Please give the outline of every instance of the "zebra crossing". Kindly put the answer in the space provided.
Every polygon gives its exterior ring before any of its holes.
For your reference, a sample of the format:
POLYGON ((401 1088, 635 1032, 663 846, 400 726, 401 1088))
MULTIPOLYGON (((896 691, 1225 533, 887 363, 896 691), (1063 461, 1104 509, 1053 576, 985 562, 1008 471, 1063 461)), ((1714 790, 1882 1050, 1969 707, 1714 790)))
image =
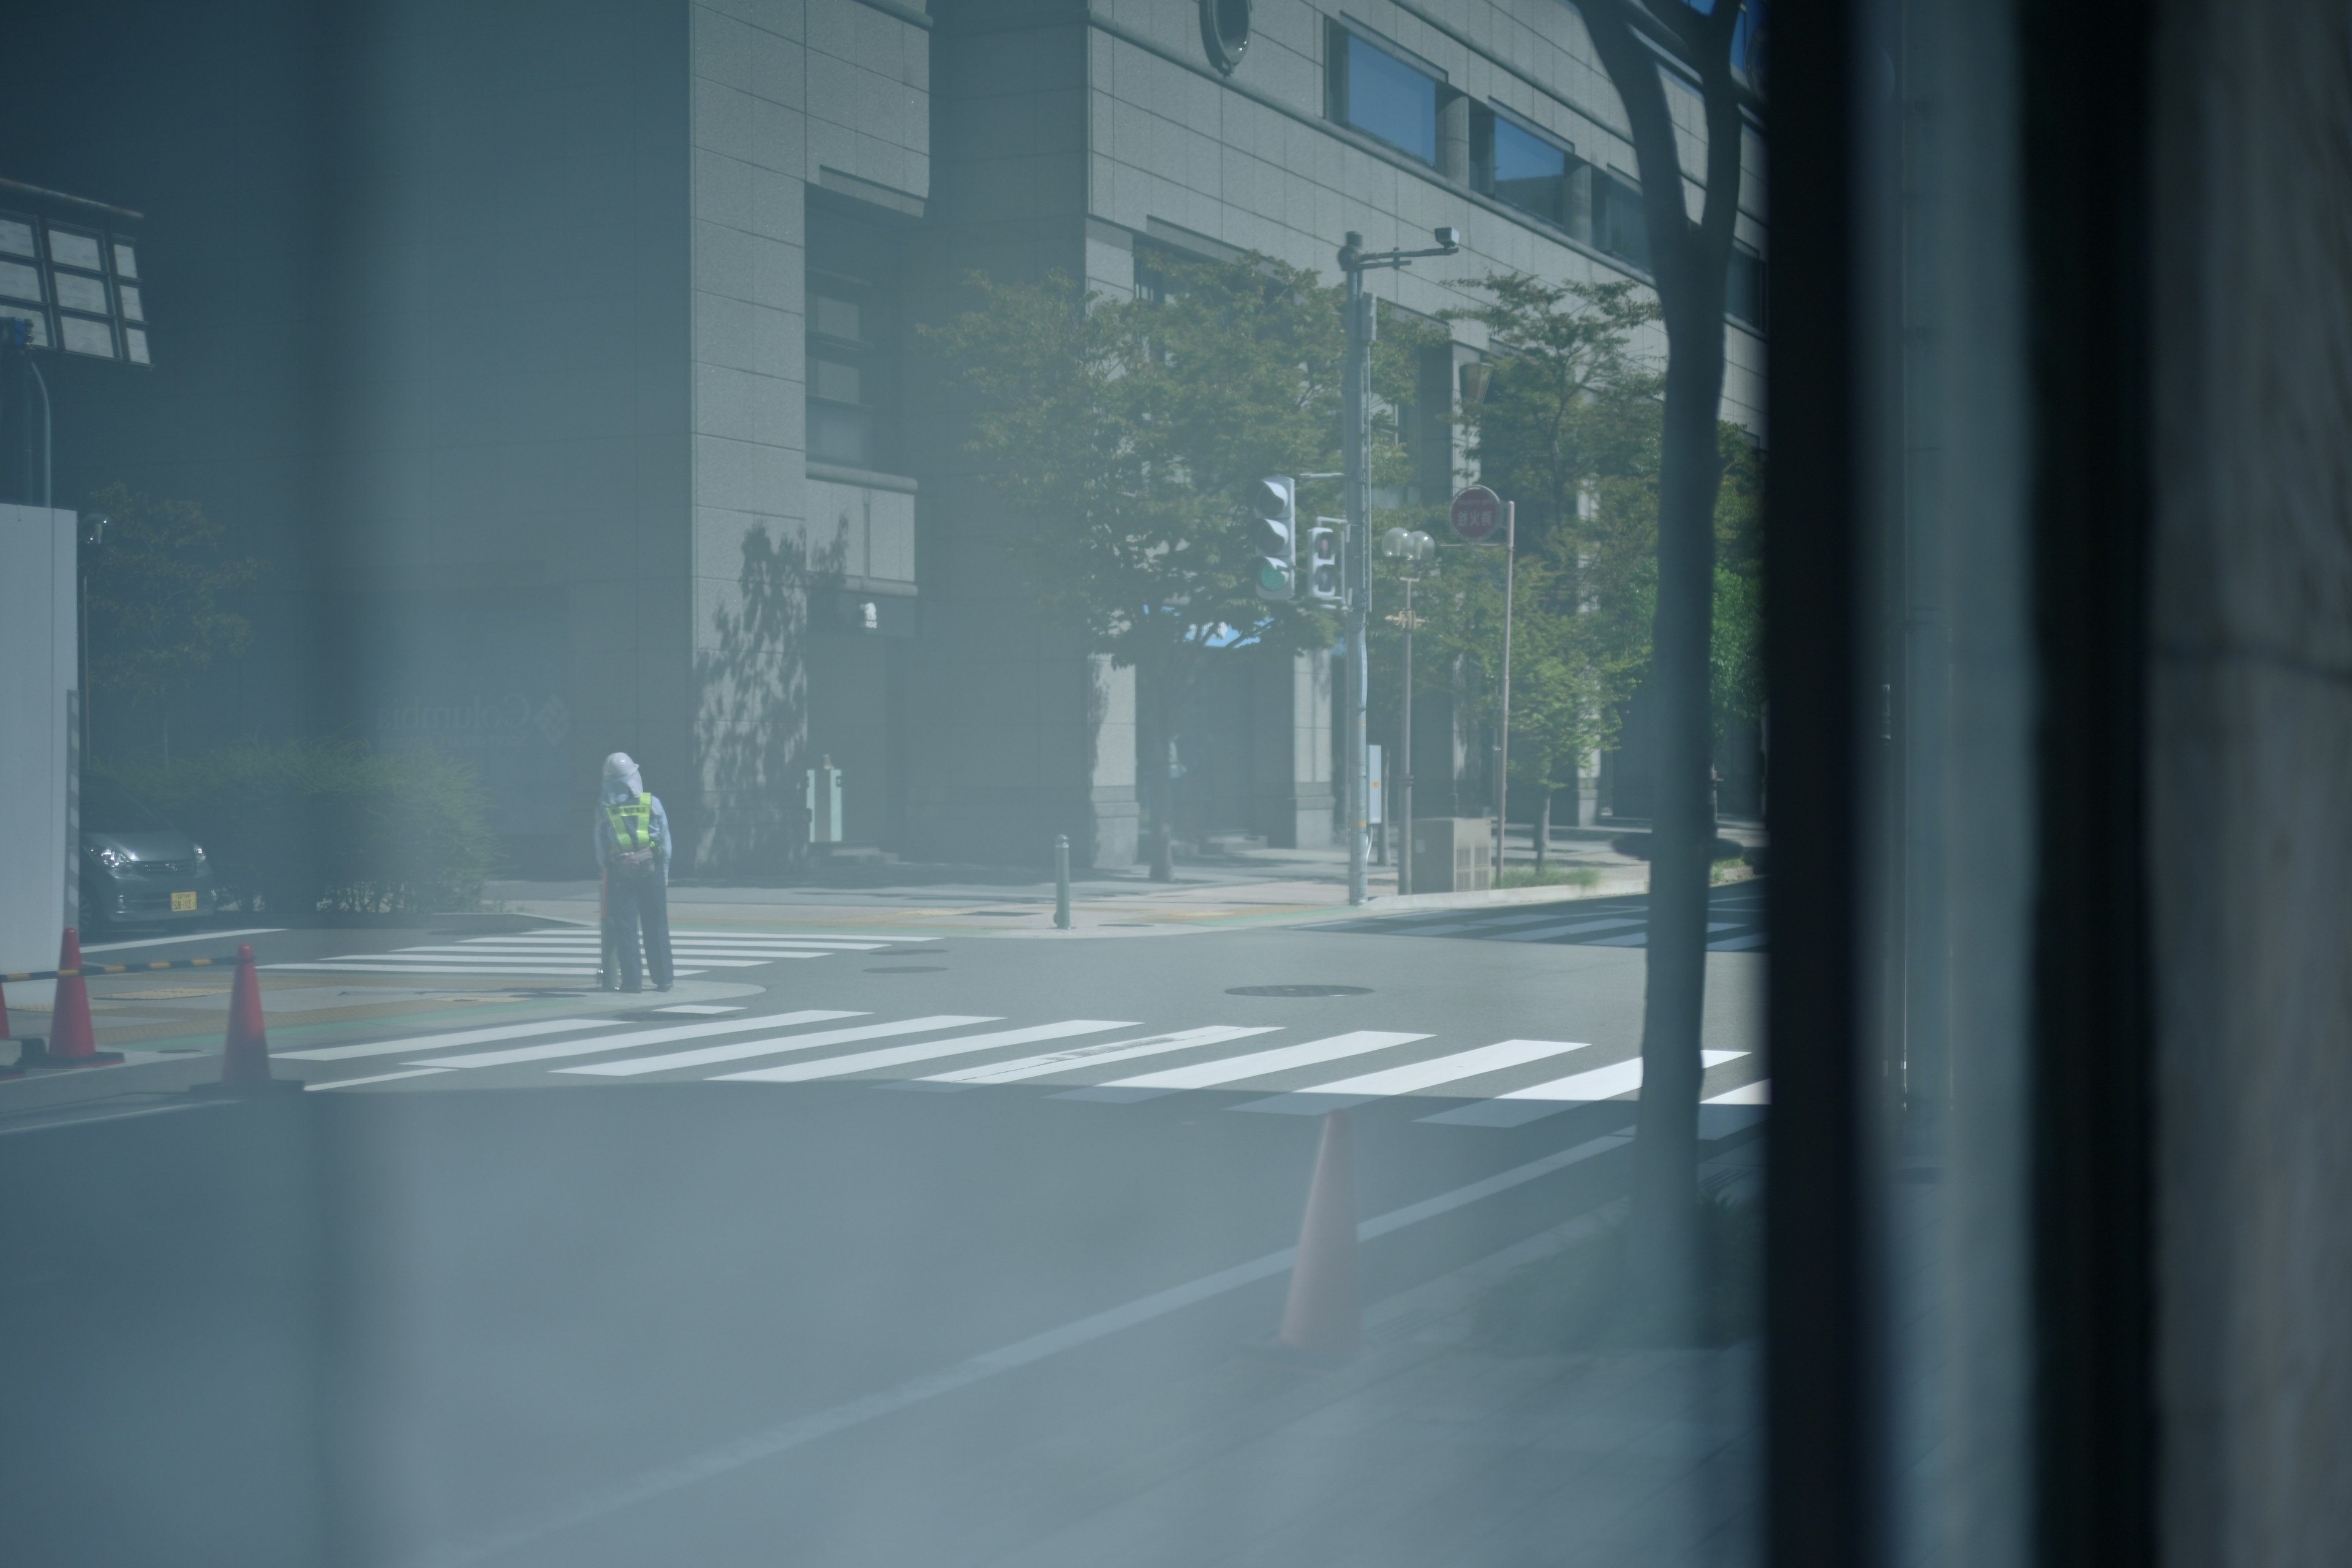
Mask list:
MULTIPOLYGON (((1488 909, 1436 910, 1416 915, 1385 915, 1318 924, 1306 929, 1361 934, 1450 938, 1566 945, 1642 948, 1647 945, 1648 896, 1567 900, 1530 909, 1525 906, 1500 906, 1488 909)), ((1706 947, 1711 952, 1761 952, 1766 947, 1765 900, 1761 884, 1751 879, 1711 890, 1706 947)))
MULTIPOLYGON (((454 943, 411 946, 385 952, 349 954, 313 961, 270 963, 264 968, 282 972, 491 977, 508 975, 594 978, 601 963, 601 936, 593 928, 565 928, 476 937, 454 943)), ((672 950, 677 976, 756 967, 782 961, 870 952, 933 942, 934 938, 865 936, 721 929, 673 930, 672 950)))
MULTIPOLYGON (((350 1089, 419 1079, 501 1071, 528 1079, 698 1081, 751 1085, 854 1080, 895 1089, 950 1093, 1020 1083, 1064 1100, 1126 1103, 1201 1089, 1258 1091, 1227 1107, 1234 1112, 1301 1116, 1390 1100, 1427 1100, 1419 1121, 1446 1127, 1518 1128, 1585 1104, 1639 1095, 1643 1080, 1639 1057, 1588 1065, 1591 1042, 1517 1037, 1477 1043, 1446 1039, 1441 1032, 1360 1028, 1301 1039, 1297 1026, 1218 1024, 1168 1029, 1133 1020, 1080 1017, 1030 1023, 990 1016, 936 1014, 888 1018, 854 1010, 811 1008, 748 1017, 689 1016, 674 1024, 593 1017, 532 1021, 423 1036, 280 1051, 280 1061, 358 1066, 358 1076, 312 1078, 310 1090, 350 1089)), ((1733 1083, 1748 1051, 1706 1050, 1712 1137, 1760 1119, 1769 1089, 1760 1078, 1733 1083)))

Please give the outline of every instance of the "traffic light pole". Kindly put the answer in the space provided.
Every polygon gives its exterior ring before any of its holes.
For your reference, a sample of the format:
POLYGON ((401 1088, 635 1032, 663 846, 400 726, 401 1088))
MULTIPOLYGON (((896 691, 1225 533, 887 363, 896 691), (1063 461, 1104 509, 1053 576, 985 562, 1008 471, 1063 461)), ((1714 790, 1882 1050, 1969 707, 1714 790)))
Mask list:
POLYGON ((1376 327, 1373 300, 1365 289, 1362 267, 1347 267, 1352 248, 1341 252, 1346 273, 1347 365, 1343 384, 1346 534, 1342 552, 1347 589, 1344 606, 1348 658, 1345 743, 1347 779, 1344 815, 1348 835, 1348 895, 1349 905, 1361 905, 1368 898, 1368 664, 1366 640, 1370 592, 1369 508, 1370 406, 1370 353, 1376 327))
POLYGON ((1461 245, 1457 230, 1436 230, 1437 247, 1365 253, 1360 234, 1349 231, 1337 258, 1346 281, 1347 363, 1342 383, 1346 528, 1343 558, 1347 592, 1345 609, 1349 660, 1346 751, 1348 777, 1344 815, 1349 835, 1349 903, 1360 906, 1368 898, 1370 776, 1367 724, 1369 682, 1367 633, 1371 585, 1369 479, 1370 454, 1370 351, 1376 330, 1375 303, 1364 287, 1364 272, 1378 268, 1401 268, 1415 258, 1455 254, 1461 245))

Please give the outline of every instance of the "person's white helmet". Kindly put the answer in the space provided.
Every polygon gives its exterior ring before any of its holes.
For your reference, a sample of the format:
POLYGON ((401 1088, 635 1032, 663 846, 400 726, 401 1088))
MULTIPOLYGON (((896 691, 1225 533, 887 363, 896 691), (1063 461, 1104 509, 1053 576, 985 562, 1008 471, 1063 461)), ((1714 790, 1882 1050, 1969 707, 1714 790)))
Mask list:
POLYGON ((604 778, 608 785, 616 783, 623 784, 631 795, 644 793, 639 765, 625 752, 615 752, 606 758, 604 764, 604 778))

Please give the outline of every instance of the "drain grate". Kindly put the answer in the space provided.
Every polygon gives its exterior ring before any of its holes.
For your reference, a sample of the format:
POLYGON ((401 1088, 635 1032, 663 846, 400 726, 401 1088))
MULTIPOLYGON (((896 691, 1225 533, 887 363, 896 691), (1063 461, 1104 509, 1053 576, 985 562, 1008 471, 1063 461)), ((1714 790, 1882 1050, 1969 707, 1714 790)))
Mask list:
POLYGON ((1330 984, 1277 984, 1228 988, 1225 994, 1261 997, 1304 998, 1370 994, 1373 988, 1359 986, 1330 984))

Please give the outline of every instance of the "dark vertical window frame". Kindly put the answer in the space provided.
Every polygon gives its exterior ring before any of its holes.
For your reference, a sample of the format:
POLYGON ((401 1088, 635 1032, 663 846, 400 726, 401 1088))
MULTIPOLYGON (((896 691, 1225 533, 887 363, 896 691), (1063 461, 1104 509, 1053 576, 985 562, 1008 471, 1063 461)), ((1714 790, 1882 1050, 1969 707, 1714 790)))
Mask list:
POLYGON ((1803 174, 1776 181, 1770 317, 1807 352, 1770 355, 1767 389, 1774 423, 1767 508, 1767 645, 1771 736, 1768 766, 1770 946, 1767 1013, 1775 1108, 1767 1152, 1767 1558, 1775 1568, 1856 1568, 1879 1562, 1886 1429, 1879 1392, 1883 1318, 1873 1252, 1871 1088, 1864 1016, 1868 983, 1861 920, 1866 864, 1865 750, 1875 729, 1878 668, 1866 627, 1861 340, 1854 109, 1858 16, 1853 0, 1782 0, 1774 11, 1770 136, 1776 167, 1803 174))
POLYGON ((2150 127, 2150 23, 2142 8, 2110 0, 2019 5, 2026 162, 2024 184, 2033 415, 2033 600, 2042 703, 2036 743, 2041 832, 2034 957, 2033 1212, 2038 1545, 2043 1563, 2146 1564, 2156 1560, 2152 1126, 2153 1025, 2147 993, 2143 784, 2147 569, 2150 491, 2148 134, 2150 127))

